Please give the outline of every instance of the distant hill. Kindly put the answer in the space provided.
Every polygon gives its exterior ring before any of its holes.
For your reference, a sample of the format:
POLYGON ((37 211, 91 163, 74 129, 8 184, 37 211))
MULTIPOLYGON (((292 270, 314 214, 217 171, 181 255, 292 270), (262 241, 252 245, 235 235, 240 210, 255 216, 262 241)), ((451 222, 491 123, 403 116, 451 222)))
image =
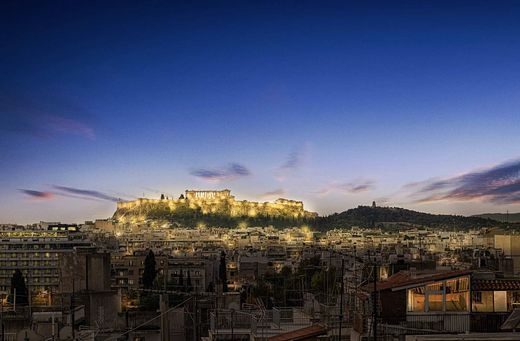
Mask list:
POLYGON ((472 217, 478 217, 486 219, 490 219, 502 222, 516 223, 520 223, 520 213, 512 213, 508 214, 500 213, 487 213, 485 214, 475 215, 472 217))
POLYGON ((489 218, 470 216, 470 217, 455 215, 438 215, 419 212, 402 208, 392 207, 383 207, 359 206, 356 208, 319 218, 317 222, 316 227, 323 230, 339 227, 359 226, 362 227, 387 227, 394 226, 398 223, 402 225, 430 227, 448 229, 464 229, 488 227, 506 227, 507 224, 489 218))

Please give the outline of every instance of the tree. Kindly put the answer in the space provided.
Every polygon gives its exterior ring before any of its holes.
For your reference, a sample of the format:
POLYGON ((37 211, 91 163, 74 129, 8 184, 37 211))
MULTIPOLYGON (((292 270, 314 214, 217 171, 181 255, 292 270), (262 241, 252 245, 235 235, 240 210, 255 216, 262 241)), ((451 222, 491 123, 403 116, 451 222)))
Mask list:
POLYGON ((163 195, 162 193, 160 199, 163 200, 165 199, 164 193, 163 195))
POLYGON ((28 303, 28 291, 25 283, 25 279, 20 269, 16 269, 11 279, 11 294, 14 295, 16 291, 16 303, 20 305, 24 305, 28 303))
POLYGON ((152 250, 150 250, 145 259, 144 264, 144 269, 143 273, 142 278, 143 285, 145 289, 150 289, 152 288, 157 274, 155 256, 152 250))
POLYGON ((228 291, 227 282, 227 275, 226 258, 226 254, 223 250, 220 255, 219 274, 219 278, 222 284, 223 293, 228 291))
POLYGON ((290 277, 292 274, 292 268, 286 265, 284 265, 281 270, 280 273, 281 277, 284 278, 290 278, 290 277))
POLYGON ((184 290, 184 278, 183 271, 181 268, 179 277, 178 282, 179 290, 182 291, 184 290))
POLYGON ((186 286, 187 292, 191 292, 193 288, 192 289, 192 284, 190 272, 191 271, 187 270, 187 279, 186 286))

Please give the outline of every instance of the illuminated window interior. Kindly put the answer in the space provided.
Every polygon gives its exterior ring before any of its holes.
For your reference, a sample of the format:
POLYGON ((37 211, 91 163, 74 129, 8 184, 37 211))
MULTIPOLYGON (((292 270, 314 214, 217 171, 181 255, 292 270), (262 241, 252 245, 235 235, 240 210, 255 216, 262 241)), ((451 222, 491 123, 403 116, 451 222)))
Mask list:
POLYGON ((435 282, 427 285, 409 289, 407 291, 407 310, 410 312, 428 312, 459 311, 469 311, 469 277, 461 277, 445 281, 435 282))

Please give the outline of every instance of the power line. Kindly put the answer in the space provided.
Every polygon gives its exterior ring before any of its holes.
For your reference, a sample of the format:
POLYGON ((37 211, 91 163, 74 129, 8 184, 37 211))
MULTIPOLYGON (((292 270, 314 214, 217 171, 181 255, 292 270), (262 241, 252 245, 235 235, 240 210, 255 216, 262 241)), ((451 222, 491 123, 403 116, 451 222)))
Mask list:
POLYGON ((189 298, 180 303, 173 307, 167 310, 147 321, 119 335, 110 337, 104 340, 106 341, 119 338, 134 331, 143 326, 161 317, 172 310, 177 308, 183 305, 187 302, 193 298, 189 296, 189 298))

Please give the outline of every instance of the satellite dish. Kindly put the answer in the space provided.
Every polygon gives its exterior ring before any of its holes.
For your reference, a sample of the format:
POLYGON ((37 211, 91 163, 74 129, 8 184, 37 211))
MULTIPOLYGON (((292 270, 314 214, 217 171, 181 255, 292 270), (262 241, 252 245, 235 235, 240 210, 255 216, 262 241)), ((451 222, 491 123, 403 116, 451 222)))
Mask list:
POLYGON ((65 326, 59 330, 59 339, 62 340, 72 339, 72 330, 71 326, 65 326))
POLYGON ((36 334, 33 330, 29 329, 21 329, 16 335, 16 341, 41 341, 45 338, 43 336, 36 334))

